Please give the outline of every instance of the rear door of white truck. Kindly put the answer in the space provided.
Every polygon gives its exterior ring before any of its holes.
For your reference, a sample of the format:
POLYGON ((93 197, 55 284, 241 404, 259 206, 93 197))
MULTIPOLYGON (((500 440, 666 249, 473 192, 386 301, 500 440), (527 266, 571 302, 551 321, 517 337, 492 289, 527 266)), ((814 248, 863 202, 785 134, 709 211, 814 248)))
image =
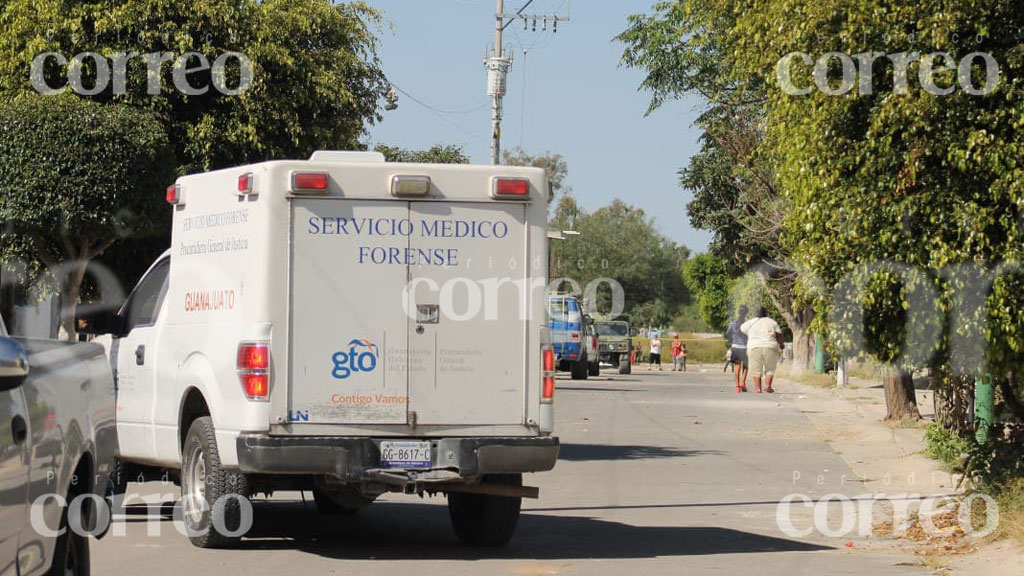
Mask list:
POLYGON ((529 278, 527 205, 523 202, 497 200, 480 193, 480 200, 456 201, 358 198, 359 191, 348 190, 345 197, 291 197, 289 403, 290 429, 299 434, 303 425, 328 424, 356 427, 374 425, 443 426, 524 426, 527 412, 528 351, 539 343, 528 343, 529 290, 525 287, 529 278))

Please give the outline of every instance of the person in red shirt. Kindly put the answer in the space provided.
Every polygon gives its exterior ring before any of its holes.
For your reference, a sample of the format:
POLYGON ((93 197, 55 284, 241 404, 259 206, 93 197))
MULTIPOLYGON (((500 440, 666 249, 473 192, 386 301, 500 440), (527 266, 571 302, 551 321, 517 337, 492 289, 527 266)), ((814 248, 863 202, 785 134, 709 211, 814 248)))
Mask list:
POLYGON ((686 348, 680 339, 677 332, 672 343, 673 365, 673 371, 686 371, 686 348))

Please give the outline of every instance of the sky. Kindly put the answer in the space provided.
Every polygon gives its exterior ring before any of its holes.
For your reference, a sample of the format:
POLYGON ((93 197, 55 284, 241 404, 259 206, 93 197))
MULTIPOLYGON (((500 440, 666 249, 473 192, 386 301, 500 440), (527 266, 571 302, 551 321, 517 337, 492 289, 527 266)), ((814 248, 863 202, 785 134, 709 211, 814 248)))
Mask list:
MULTIPOLYGON (((638 207, 654 218, 660 233, 696 252, 706 250, 711 234, 691 229, 685 207, 692 195, 678 186, 678 172, 698 150, 700 131, 692 126, 701 109, 697 99, 669 103, 645 118, 650 95, 638 91, 644 73, 619 67, 623 45, 613 40, 626 27, 628 14, 648 11, 655 0, 534 0, 525 13, 570 15, 570 21, 559 25, 557 33, 526 30, 520 21, 507 27, 504 44, 515 52, 505 103, 502 145, 504 150, 521 145, 530 155, 550 151, 564 155, 569 167, 567 183, 584 209, 592 212, 618 198, 638 207)), ((435 144, 462 144, 474 163, 490 163, 490 110, 483 59, 486 49, 493 45, 495 0, 371 0, 367 3, 383 11, 387 22, 378 51, 387 78, 402 91, 397 111, 384 112, 384 121, 370 128, 371 142, 423 150, 435 144)), ((505 13, 518 11, 527 0, 505 0, 505 13)))

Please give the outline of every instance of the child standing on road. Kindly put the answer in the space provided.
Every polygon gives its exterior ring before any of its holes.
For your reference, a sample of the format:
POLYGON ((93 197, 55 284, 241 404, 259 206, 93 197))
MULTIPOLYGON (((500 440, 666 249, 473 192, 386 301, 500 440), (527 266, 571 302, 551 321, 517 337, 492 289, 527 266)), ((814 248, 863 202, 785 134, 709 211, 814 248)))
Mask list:
POLYGON ((662 344, 659 336, 653 336, 650 341, 650 366, 657 364, 659 370, 662 370, 661 361, 661 348, 662 344))
POLYGON ((684 343, 680 339, 677 332, 672 343, 673 365, 673 371, 686 371, 686 348, 684 343))

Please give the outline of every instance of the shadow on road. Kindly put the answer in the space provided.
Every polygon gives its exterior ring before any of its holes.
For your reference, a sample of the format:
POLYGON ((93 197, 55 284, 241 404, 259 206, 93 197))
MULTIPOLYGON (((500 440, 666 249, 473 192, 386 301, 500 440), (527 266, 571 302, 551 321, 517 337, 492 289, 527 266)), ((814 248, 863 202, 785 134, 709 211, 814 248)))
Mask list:
POLYGON ((609 445, 587 444, 572 444, 566 443, 560 445, 559 460, 570 461, 594 461, 633 460, 677 458, 705 455, 721 455, 720 451, 698 450, 689 450, 667 447, 640 445, 609 445))
POLYGON ((515 538, 507 547, 495 549, 474 549, 459 545, 450 526, 445 506, 432 505, 374 504, 356 517, 334 517, 319 515, 307 504, 289 502, 257 503, 254 528, 241 543, 242 549, 298 550, 326 557, 342 559, 416 560, 479 559, 617 559, 730 554, 831 550, 828 547, 723 528, 692 526, 636 526, 585 517, 568 517, 523 513, 515 538))

